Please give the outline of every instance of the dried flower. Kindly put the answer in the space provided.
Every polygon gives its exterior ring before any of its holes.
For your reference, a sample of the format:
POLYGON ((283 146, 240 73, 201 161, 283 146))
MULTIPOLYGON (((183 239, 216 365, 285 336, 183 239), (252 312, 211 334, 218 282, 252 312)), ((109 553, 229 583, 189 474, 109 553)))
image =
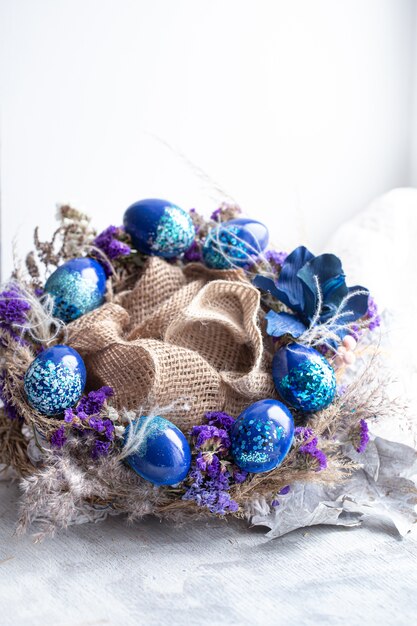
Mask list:
MULTIPOLYGON (((70 408, 65 410, 64 415, 64 420, 65 424, 85 434, 89 434, 94 436, 91 453, 93 460, 108 453, 112 442, 115 436, 115 426, 112 420, 101 416, 107 399, 113 396, 113 389, 105 385, 99 389, 91 392, 81 398, 76 408, 70 408)), ((66 433, 64 425, 54 433, 52 437, 57 436, 56 441, 60 441, 58 431, 62 429, 62 434, 66 433)), ((66 437, 64 437, 61 446, 54 447, 61 447, 65 444, 66 437)))
POLYGON ((0 400, 3 404, 3 410, 6 416, 11 420, 20 419, 20 418, 15 407, 9 400, 6 396, 4 389, 5 379, 6 374, 4 370, 0 375, 0 400))
POLYGON ((205 414, 205 418, 208 424, 211 425, 226 429, 228 432, 235 422, 235 418, 226 413, 222 412, 208 412, 205 414))
POLYGON ((369 295, 368 304, 368 308, 366 316, 368 320, 368 326, 369 330, 373 331, 374 330, 381 325, 381 318, 378 312, 378 307, 373 297, 369 295))
POLYGON ((327 458, 324 452, 317 447, 318 443, 318 439, 314 434, 313 429, 302 427, 297 427, 295 430, 295 439, 298 446, 297 452, 305 457, 309 464, 316 472, 321 471, 327 468, 327 458))
POLYGON ((25 298, 16 285, 10 284, 4 291, 0 293, 0 330, 6 331, 14 340, 21 341, 20 335, 15 333, 15 327, 23 325, 27 320, 27 314, 31 307, 30 303, 25 298))
MULTIPOLYGON (((111 261, 131 254, 131 249, 129 245, 123 241, 121 241, 121 238, 126 237, 123 227, 109 226, 93 240, 93 245, 102 251, 107 258, 111 261)), ((110 266, 100 255, 96 254, 95 256, 102 264, 108 277, 113 273, 110 266)))
POLYGON ((274 267, 277 269, 280 269, 288 256, 288 253, 283 251, 277 251, 272 249, 266 251, 264 255, 265 259, 274 267))
POLYGON ((59 449, 61 449, 64 445, 67 440, 67 438, 65 432, 65 428, 63 425, 53 432, 50 438, 50 442, 52 447, 59 449))
POLYGON ((89 392, 87 396, 83 396, 79 402, 77 408, 77 412, 83 412, 88 416, 97 415, 101 412, 107 399, 113 396, 114 392, 112 388, 108 386, 104 386, 97 390, 89 392))
POLYGON ((191 435, 194 440, 195 450, 210 450, 214 453, 224 455, 227 453, 230 447, 230 440, 228 432, 213 425, 203 424, 192 428, 191 435))
POLYGON ((96 461, 99 457, 106 456, 108 453, 110 448, 111 442, 109 441, 104 441, 97 439, 94 442, 91 453, 92 458, 96 461))
POLYGON ((361 419, 358 425, 352 430, 351 435, 351 440, 353 445, 358 453, 363 453, 366 449, 370 439, 369 434, 369 430, 367 422, 363 419, 361 419))
POLYGON ((200 506, 207 507, 211 513, 221 515, 238 510, 238 504, 231 498, 229 491, 232 484, 241 483, 247 478, 247 473, 236 466, 229 455, 230 445, 230 429, 235 421, 233 417, 223 412, 210 412, 205 414, 206 424, 195 426, 191 432, 194 447, 197 452, 188 480, 191 484, 183 496, 183 500, 193 500, 200 506))
POLYGON ((184 253, 183 258, 185 261, 192 262, 200 262, 202 261, 202 257, 201 246, 196 240, 194 240, 190 248, 184 253))

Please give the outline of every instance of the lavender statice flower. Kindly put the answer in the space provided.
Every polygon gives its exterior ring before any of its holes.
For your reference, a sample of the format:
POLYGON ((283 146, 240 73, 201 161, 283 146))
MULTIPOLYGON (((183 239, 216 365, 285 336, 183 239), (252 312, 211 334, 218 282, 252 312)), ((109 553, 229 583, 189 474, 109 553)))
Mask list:
POLYGON ((17 285, 11 284, 4 290, 0 294, 0 330, 5 332, 16 341, 21 341, 20 335, 15 332, 15 327, 24 325, 27 320, 27 314, 31 307, 30 303, 24 298, 17 285))
MULTIPOLYGON (((115 427, 112 421, 109 419, 101 417, 102 412, 107 399, 113 396, 113 388, 104 386, 97 390, 90 392, 80 400, 76 408, 70 408, 65 410, 64 415, 64 423, 84 434, 88 434, 93 436, 93 440, 91 452, 92 458, 96 459, 108 453, 115 434, 115 427)), ((63 425, 60 429, 64 429, 63 425)))
POLYGON ((193 241, 193 242, 190 248, 184 253, 183 258, 185 261, 190 262, 200 262, 202 261, 202 257, 201 246, 197 241, 193 241))
POLYGON ((61 449, 64 445, 66 443, 67 439, 65 432, 65 428, 63 425, 53 432, 50 438, 50 442, 52 447, 59 449, 61 449))
POLYGON ((318 443, 318 439, 314 434, 313 429, 302 427, 297 427, 295 430, 295 437, 298 444, 298 453, 302 455, 312 463, 316 472, 321 471, 327 468, 327 458, 324 452, 317 447, 318 443))
POLYGON ((368 424, 364 419, 361 419, 358 425, 352 430, 351 435, 351 440, 353 445, 358 453, 364 453, 370 440, 368 424))
POLYGON ((378 312, 378 307, 373 297, 369 296, 368 303, 368 308, 366 316, 369 321, 368 326, 369 330, 373 331, 380 326, 381 322, 381 318, 378 312))
POLYGON ((275 508, 279 506, 280 504, 280 500, 278 499, 278 495, 279 496, 287 495, 290 491, 290 486, 288 485, 284 487, 276 494, 276 497, 272 500, 271 505, 271 506, 275 508))
POLYGON ((228 432, 224 429, 218 428, 212 425, 205 424, 197 426, 194 426, 191 431, 191 435, 194 440, 196 450, 211 451, 216 454, 225 455, 228 451, 230 447, 230 440, 228 432))
POLYGON ((112 388, 108 386, 104 386, 97 390, 89 392, 87 396, 83 396, 79 402, 77 408, 78 415, 81 411, 82 412, 89 416, 100 414, 102 410, 107 399, 113 396, 114 392, 112 388))
MULTIPOLYGON (((131 247, 127 244, 119 239, 125 235, 123 227, 117 227, 111 225, 101 233, 93 240, 93 244, 96 248, 100 249, 109 260, 112 261, 121 257, 131 255, 131 247)), ((112 272, 110 265, 101 256, 97 254, 96 257, 102 264, 108 277, 112 272)))
POLYGON ((11 420, 21 419, 20 418, 14 405, 7 399, 5 394, 4 387, 6 373, 4 370, 0 375, 0 401, 2 402, 5 415, 11 420))
POLYGON ((219 222, 221 217, 222 211, 222 207, 219 207, 211 214, 210 219, 217 222, 218 220, 219 222))
POLYGON ((222 470, 219 464, 217 473, 213 472, 211 476, 207 475, 196 466, 190 473, 191 485, 183 496, 183 500, 193 500, 200 506, 207 507, 212 514, 224 515, 229 512, 235 512, 238 508, 238 504, 233 500, 228 492, 230 488, 230 476, 227 470, 222 470))
POLYGON ((265 259, 274 267, 277 269, 280 269, 284 263, 289 253, 282 251, 270 250, 266 251, 264 255, 265 259))
POLYGON ((208 424, 221 428, 225 429, 229 432, 231 428, 235 422, 235 418, 226 413, 213 411, 214 412, 208 412, 205 414, 205 418, 208 424))
POLYGON ((248 474, 233 463, 230 457, 230 430, 235 421, 233 417, 223 412, 207 412, 205 416, 206 424, 196 426, 190 431, 196 454, 188 480, 190 484, 182 499, 195 501, 200 506, 206 507, 212 513, 221 515, 238 510, 238 504, 231 497, 229 491, 232 485, 241 483, 246 479, 248 474))
POLYGON ((91 452, 91 457, 96 461, 99 457, 106 456, 109 452, 110 447, 111 443, 110 441, 103 441, 97 438, 94 442, 91 452))

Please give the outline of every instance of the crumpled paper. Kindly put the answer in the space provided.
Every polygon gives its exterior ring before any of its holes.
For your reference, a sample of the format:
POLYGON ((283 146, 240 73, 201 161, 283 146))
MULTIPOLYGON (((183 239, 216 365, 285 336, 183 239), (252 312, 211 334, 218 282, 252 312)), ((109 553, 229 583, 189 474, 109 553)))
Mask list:
POLYGON ((279 537, 296 529, 320 524, 350 526, 357 526, 369 520, 394 528, 402 537, 406 535, 417 521, 417 451, 406 445, 375 436, 369 443, 366 451, 360 455, 350 446, 345 450, 345 454, 360 466, 344 483, 330 486, 319 483, 296 483, 291 486, 288 494, 276 496, 277 506, 271 507, 263 498, 252 503, 247 513, 252 525, 270 527, 267 537, 272 538, 279 537))

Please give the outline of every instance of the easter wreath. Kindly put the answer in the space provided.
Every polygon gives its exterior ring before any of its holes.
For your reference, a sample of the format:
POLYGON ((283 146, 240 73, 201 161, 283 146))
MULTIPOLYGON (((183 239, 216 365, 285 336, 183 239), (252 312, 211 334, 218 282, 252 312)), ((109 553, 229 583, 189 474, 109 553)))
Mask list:
POLYGON ((415 451, 407 446, 393 449, 385 439, 371 436, 368 425, 384 416, 402 413, 402 404, 387 397, 379 375, 374 336, 381 322, 376 305, 365 287, 347 287, 340 260, 333 254, 314 255, 303 246, 287 254, 268 247, 268 229, 260 222, 240 216, 239 207, 224 204, 207 221, 194 210, 187 212, 167 201, 152 199, 135 203, 125 211, 123 228, 111 226, 97 236, 87 216, 68 206, 59 207, 60 224, 50 242, 42 242, 35 230, 35 249, 15 271, 0 295, 0 353, 1 357, 0 462, 19 476, 22 491, 19 530, 38 522, 41 535, 69 525, 124 512, 132 520, 151 514, 180 521, 209 515, 241 517, 269 527, 273 537, 303 525, 322 523, 358 524, 371 505, 349 496, 349 485, 361 479, 370 483, 369 467, 362 458, 378 456, 380 472, 373 475, 375 490, 388 516, 393 479, 402 498, 390 503, 404 514, 406 531, 415 520, 416 487, 400 468, 384 468, 382 460, 394 455, 415 463, 415 451), (358 353, 362 368, 351 368, 358 353))

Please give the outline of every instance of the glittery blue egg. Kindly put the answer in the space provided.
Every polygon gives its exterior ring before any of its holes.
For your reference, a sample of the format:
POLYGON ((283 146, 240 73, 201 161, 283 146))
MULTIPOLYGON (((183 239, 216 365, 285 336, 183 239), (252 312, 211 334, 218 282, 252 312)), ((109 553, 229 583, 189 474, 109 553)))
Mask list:
POLYGON ((242 469, 252 473, 267 472, 279 466, 286 456, 292 444, 294 433, 294 423, 292 415, 286 406, 280 402, 272 399, 267 399, 256 402, 243 411, 234 423, 231 432, 231 451, 236 464, 242 469))
POLYGON ((272 373, 276 389, 283 400, 292 407, 302 412, 316 412, 326 407, 333 401, 336 391, 336 380, 334 370, 325 358, 316 350, 310 347, 292 343, 279 349, 274 355, 272 367, 272 373))
POLYGON ((157 485, 174 485, 185 479, 190 468, 191 460, 191 453, 189 444, 185 436, 174 424, 162 417, 142 417, 127 426, 125 437, 125 445, 134 450, 125 459, 126 463, 138 474, 145 479, 157 485))
POLYGON ((147 255, 154 255, 166 258, 172 258, 180 255, 190 248, 195 238, 195 227, 189 214, 184 210, 168 201, 159 199, 145 199, 135 203, 128 208, 124 215, 124 226, 127 233, 131 236, 133 244, 137 250, 147 255))
POLYGON ((268 228, 260 222, 245 218, 238 218, 236 219, 221 223, 210 230, 203 246, 203 256, 205 264, 210 268, 221 269, 225 269, 236 266, 241 267, 254 260, 264 251, 268 244, 269 238, 268 228))
POLYGON ((86 381, 86 369, 83 361, 78 352, 68 346, 62 345, 56 345, 41 352, 30 365, 24 377, 24 388, 29 404, 42 414, 49 416, 57 415, 64 412, 64 410, 73 406, 77 403, 83 393, 86 381))
POLYGON ((103 302, 106 289, 106 276, 103 268, 95 259, 86 258, 76 258, 68 261, 56 269, 48 279, 45 285, 45 291, 54 297, 54 316, 67 323, 100 306, 103 302))

